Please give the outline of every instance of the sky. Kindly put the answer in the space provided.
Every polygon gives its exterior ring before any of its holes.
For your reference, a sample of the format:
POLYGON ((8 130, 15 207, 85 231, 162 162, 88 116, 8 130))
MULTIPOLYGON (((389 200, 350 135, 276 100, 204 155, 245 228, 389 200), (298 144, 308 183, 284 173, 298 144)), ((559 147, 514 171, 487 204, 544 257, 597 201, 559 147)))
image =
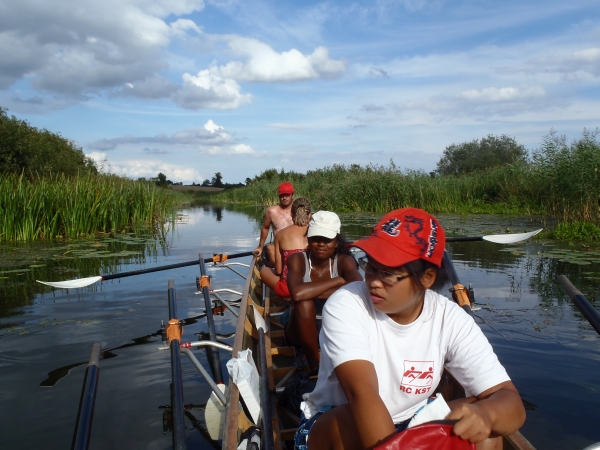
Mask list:
POLYGON ((336 164, 389 165, 391 160, 403 170, 433 171, 446 146, 494 135, 508 134, 531 151, 537 149, 551 130, 572 140, 600 126, 600 2, 596 0, 451 0, 287 1, 239 0, 0 0, 0 106, 16 117, 71 139, 106 172, 135 178, 154 177, 161 171, 173 182, 200 183, 220 172, 225 183, 241 182, 271 168, 304 172, 336 164))

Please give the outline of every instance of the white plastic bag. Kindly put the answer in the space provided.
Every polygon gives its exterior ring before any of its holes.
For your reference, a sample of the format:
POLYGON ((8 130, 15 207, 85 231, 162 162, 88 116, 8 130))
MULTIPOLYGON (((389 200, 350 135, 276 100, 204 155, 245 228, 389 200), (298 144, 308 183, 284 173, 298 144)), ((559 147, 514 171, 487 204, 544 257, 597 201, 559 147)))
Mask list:
POLYGON ((259 376, 253 359, 251 350, 247 349, 239 352, 237 358, 233 358, 228 361, 226 365, 231 378, 236 385, 248 410, 250 413, 255 424, 258 422, 260 411, 259 376))
POLYGON ((451 412, 449 407, 440 393, 436 393, 436 399, 421 408, 415 415, 409 423, 407 427, 408 428, 428 422, 438 420, 443 420, 451 412))

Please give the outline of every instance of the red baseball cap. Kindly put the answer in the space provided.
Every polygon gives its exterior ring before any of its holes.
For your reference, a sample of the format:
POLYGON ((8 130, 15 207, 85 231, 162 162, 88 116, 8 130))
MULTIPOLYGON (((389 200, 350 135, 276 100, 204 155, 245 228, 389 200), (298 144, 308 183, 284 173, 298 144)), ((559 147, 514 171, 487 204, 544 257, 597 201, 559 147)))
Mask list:
POLYGON ((422 259, 441 267, 442 259, 445 248, 445 232, 437 220, 424 210, 415 208, 403 208, 391 212, 385 215, 374 228, 371 235, 354 242, 349 246, 359 248, 380 264, 390 267, 399 267, 414 260, 422 259))
POLYGON ((287 194, 293 194, 294 192, 294 188, 292 184, 288 182, 284 182, 279 185, 278 190, 278 195, 287 194))

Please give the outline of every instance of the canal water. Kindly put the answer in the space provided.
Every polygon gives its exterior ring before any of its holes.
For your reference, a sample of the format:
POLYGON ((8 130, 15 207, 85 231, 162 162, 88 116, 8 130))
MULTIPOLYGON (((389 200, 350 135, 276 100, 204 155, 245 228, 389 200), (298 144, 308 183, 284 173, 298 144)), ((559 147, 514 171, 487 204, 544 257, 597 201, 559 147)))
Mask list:
MULTIPOLYGON (((186 319, 183 341, 195 340, 207 333, 203 298, 195 293, 198 265, 102 282, 87 288, 60 290, 41 285, 34 280, 57 281, 133 270, 193 260, 217 253, 237 253, 254 249, 260 230, 263 209, 202 206, 182 210, 177 222, 155 230, 135 230, 131 232, 63 242, 0 245, 0 449, 62 449, 70 447, 85 370, 93 342, 101 342, 103 350, 90 449, 168 449, 172 447, 168 416, 170 393, 170 356, 161 347, 161 320, 168 321, 167 282, 173 278, 177 294, 178 316, 186 319)), ((563 273, 598 307, 600 272, 600 245, 564 244, 535 240, 517 245, 503 246, 486 242, 452 243, 447 245, 462 283, 474 285, 476 299, 476 318, 519 390, 527 410, 527 421, 521 432, 539 449, 581 449, 600 440, 600 432, 595 424, 600 403, 600 338, 562 291, 556 280, 563 273)), ((207 449, 219 447, 206 437, 203 408, 211 391, 187 358, 182 357, 188 448, 207 449)), ((540 227, 537 220, 525 217, 465 216, 439 216, 440 221, 450 234, 473 235, 529 231, 540 227)), ((378 216, 343 214, 343 233, 352 239, 367 235, 378 216)), ((209 267, 213 289, 226 288, 241 291, 245 281, 229 269, 209 267)), ((232 344, 236 318, 228 311, 215 319, 220 340, 232 344)), ((199 360, 208 368, 204 351, 195 351, 199 360)), ((251 258, 241 258, 234 261, 248 264, 251 258)), ((236 294, 222 294, 225 298, 236 299, 236 294)), ((223 367, 228 357, 221 352, 223 367)))

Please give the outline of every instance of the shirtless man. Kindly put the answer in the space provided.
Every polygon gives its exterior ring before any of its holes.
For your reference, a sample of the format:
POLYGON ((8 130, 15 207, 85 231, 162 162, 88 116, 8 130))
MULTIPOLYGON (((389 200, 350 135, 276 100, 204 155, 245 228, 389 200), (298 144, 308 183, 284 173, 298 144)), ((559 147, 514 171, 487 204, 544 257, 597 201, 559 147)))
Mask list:
MULTIPOLYGON (((293 224, 291 213, 291 208, 293 200, 294 189, 292 183, 286 182, 279 185, 278 192, 280 204, 268 208, 265 213, 265 217, 263 225, 261 229, 261 233, 258 247, 252 252, 257 256, 261 255, 266 240, 271 226, 273 229, 274 236, 280 230, 293 224)), ((275 258, 275 251, 273 243, 267 246, 267 255, 270 262, 274 264, 275 258)))

